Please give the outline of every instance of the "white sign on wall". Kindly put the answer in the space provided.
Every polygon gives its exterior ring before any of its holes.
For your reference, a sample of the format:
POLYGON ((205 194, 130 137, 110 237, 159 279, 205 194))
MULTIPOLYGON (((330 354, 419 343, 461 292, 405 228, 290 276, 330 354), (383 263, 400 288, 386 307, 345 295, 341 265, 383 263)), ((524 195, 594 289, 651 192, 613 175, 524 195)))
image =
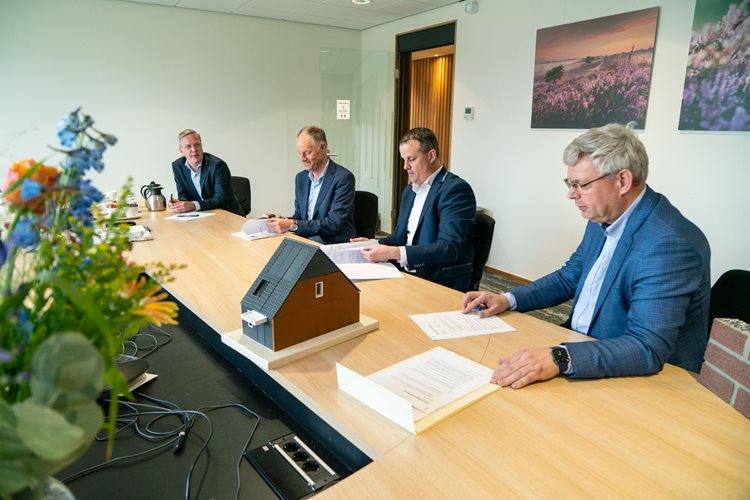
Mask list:
POLYGON ((350 120, 350 100, 337 100, 337 120, 350 120))

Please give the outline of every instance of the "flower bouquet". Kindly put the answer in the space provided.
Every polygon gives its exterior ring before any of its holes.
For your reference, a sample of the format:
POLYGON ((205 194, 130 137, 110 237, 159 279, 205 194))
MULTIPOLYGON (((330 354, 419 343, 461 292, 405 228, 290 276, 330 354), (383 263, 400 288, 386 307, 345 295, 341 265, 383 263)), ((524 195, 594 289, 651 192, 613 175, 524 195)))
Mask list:
MULTIPOLYGON (((130 263, 126 256, 131 247, 126 228, 115 224, 126 204, 105 218, 96 206, 103 194, 87 179, 87 172, 103 170, 103 153, 117 141, 114 136, 95 130, 93 120, 79 110, 70 113, 58 126, 59 148, 52 148, 62 157, 59 168, 31 160, 18 161, 11 166, 0 199, 6 220, 0 228, 0 497, 31 494, 36 497, 45 479, 76 459, 86 449, 103 423, 102 411, 95 402, 105 381, 115 394, 129 394, 125 380, 115 365, 124 341, 150 322, 155 324, 174 323, 176 305, 166 300, 158 285, 144 277, 144 268, 130 263)), ((158 282, 168 281, 172 268, 157 264, 148 266, 158 282)), ((107 425, 112 432, 117 408, 116 397, 111 400, 107 425)), ((129 189, 130 180, 121 194, 123 202, 129 189)))

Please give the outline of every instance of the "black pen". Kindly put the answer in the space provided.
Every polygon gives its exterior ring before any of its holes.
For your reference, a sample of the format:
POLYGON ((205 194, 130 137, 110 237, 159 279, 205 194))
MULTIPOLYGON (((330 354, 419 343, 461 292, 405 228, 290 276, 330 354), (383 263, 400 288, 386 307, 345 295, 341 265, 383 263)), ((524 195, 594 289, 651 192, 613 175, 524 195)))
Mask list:
POLYGON ((197 214, 181 214, 176 217, 182 217, 186 218, 199 217, 199 215, 197 214))

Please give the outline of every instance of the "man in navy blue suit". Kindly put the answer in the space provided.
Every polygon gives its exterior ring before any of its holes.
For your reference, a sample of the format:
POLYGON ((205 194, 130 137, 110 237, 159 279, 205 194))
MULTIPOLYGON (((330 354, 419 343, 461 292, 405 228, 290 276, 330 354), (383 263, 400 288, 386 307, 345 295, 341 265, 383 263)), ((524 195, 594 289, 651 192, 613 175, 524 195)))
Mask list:
POLYGON ((347 242, 356 236, 354 217, 355 178, 349 170, 329 159, 326 134, 323 129, 313 126, 306 126, 297 135, 296 147, 304 170, 297 174, 295 180, 295 212, 290 218, 268 214, 263 214, 269 218, 268 227, 270 231, 280 233, 290 231, 318 242, 328 244, 347 242))
POLYGON ((404 189, 395 230, 387 237, 379 240, 379 244, 363 248, 362 252, 371 262, 396 261, 406 270, 431 281, 462 291, 470 290, 472 282, 473 245, 472 241, 476 212, 476 203, 473 191, 468 183, 442 166, 437 138, 429 128, 411 128, 400 141, 399 151, 411 184, 404 189))
POLYGON ((484 317, 512 309, 524 312, 553 306, 574 298, 572 313, 565 326, 598 340, 594 342, 567 342, 557 346, 525 350, 502 359, 491 380, 498 385, 519 388, 534 382, 550 379, 561 373, 570 378, 591 378, 651 374, 661 370, 665 362, 696 372, 700 369, 707 340, 707 325, 710 291, 710 247, 703 233, 662 196, 647 185, 648 158, 644 147, 629 125, 612 124, 590 130, 573 140, 564 150, 563 161, 567 168, 567 197, 574 201, 582 216, 588 220, 582 242, 562 268, 536 281, 501 295, 484 292, 469 292, 461 304, 465 313, 481 308, 480 316, 484 317))
POLYGON ((233 192, 231 185, 231 174, 227 165, 222 159, 208 153, 203 153, 201 135, 193 129, 186 129, 178 134, 179 150, 183 155, 172 163, 172 168, 178 194, 177 201, 170 196, 169 208, 179 213, 220 208, 239 215, 245 216, 233 192))

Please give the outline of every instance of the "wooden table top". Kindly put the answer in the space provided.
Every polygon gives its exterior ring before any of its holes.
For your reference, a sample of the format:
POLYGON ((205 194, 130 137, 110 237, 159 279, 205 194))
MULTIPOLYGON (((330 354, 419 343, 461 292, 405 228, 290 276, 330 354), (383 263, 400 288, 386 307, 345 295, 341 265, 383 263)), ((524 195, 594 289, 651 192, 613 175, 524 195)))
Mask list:
MULTIPOLYGON (((511 312, 501 315, 517 332, 432 342, 407 315, 458 309, 461 293, 411 276, 400 279, 360 282, 362 313, 380 321, 380 329, 268 372, 276 380, 372 458, 374 462, 322 493, 323 497, 345 498, 424 497, 623 497, 750 498, 750 421, 702 386, 686 371, 668 364, 661 373, 647 377, 570 381, 560 377, 519 390, 499 390, 416 437, 337 389, 335 362, 366 375, 439 345, 494 369, 498 358, 524 348, 555 345, 562 341, 590 339, 522 313, 511 312)), ((186 222, 163 219, 169 212, 145 212, 138 222, 150 226, 155 240, 135 243, 131 256, 139 263, 156 262, 187 264, 165 288, 220 334, 240 329, 240 301, 282 238, 247 241, 229 235, 241 229, 244 218, 219 210, 214 216, 186 222)))

